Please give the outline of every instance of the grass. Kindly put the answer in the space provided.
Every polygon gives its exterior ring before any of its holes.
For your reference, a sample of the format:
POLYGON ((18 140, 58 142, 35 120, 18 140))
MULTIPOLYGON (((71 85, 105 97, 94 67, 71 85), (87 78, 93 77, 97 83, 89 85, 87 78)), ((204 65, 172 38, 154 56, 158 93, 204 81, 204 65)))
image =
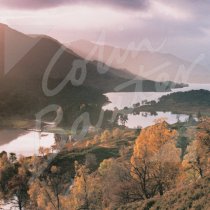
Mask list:
POLYGON ((97 164, 94 169, 98 168, 99 164, 105 159, 107 159, 113 157, 118 157, 119 155, 119 148, 108 148, 97 146, 96 147, 86 148, 87 149, 82 149, 71 151, 70 152, 66 151, 59 153, 57 157, 55 158, 51 164, 51 165, 55 165, 60 167, 63 173, 70 171, 73 177, 75 173, 74 168, 74 162, 77 161, 84 164, 85 163, 86 155, 90 153, 95 155, 96 156, 97 164))
POLYGON ((111 140, 103 142, 97 142, 89 146, 85 146, 87 141, 91 141, 88 137, 88 139, 81 142, 79 142, 75 148, 71 148, 68 152, 68 150, 62 151, 58 154, 51 164, 52 165, 56 165, 60 167, 63 172, 64 173, 68 171, 71 171, 72 176, 74 176, 74 162, 77 161, 80 163, 84 164, 86 159, 86 155, 91 153, 95 155, 97 162, 95 169, 97 169, 100 164, 104 159, 115 158, 119 157, 120 155, 120 149, 124 146, 128 146, 133 145, 137 136, 136 132, 133 130, 129 130, 129 129, 125 131, 124 132, 121 138, 117 137, 111 139, 111 140))

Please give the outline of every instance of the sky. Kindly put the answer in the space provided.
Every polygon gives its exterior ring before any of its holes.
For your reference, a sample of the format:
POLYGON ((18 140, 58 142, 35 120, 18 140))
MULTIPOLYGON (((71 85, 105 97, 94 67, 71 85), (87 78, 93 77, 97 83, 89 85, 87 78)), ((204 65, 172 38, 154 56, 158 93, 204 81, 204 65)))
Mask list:
POLYGON ((210 0, 178 0, 174 1, 170 0, 0 0, 0 22, 6 24, 15 29, 27 34, 45 34, 53 37, 64 43, 68 43, 74 40, 83 39, 125 48, 129 46, 144 46, 139 50, 145 50, 149 45, 162 52, 174 54, 182 58, 193 61, 203 53, 205 57, 201 64, 209 66, 210 64, 210 37, 210 0))

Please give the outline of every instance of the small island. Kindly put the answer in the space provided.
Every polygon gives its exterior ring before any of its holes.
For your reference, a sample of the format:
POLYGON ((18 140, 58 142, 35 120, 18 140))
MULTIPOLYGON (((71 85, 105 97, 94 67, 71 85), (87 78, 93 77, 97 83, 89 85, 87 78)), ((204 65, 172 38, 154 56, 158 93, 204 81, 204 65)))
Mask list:
POLYGON ((207 116, 210 111, 210 91, 201 89, 199 90, 193 90, 185 92, 181 92, 171 93, 167 95, 163 96, 157 101, 153 100, 151 101, 147 101, 142 105, 139 103, 133 105, 133 107, 129 109, 125 107, 124 109, 126 109, 132 113, 135 114, 141 112, 170 112, 180 114, 191 114, 201 112, 207 116))

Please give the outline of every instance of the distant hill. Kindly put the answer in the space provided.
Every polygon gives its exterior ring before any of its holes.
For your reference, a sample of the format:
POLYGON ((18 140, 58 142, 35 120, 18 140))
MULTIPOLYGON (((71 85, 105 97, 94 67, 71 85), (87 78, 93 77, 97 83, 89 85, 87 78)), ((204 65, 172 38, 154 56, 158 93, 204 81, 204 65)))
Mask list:
POLYGON ((159 101, 158 102, 154 101, 147 102, 147 104, 136 108, 136 111, 170 111, 178 113, 196 113, 201 112, 202 114, 209 115, 210 107, 210 91, 200 89, 202 90, 193 90, 185 92, 179 92, 171 93, 167 95, 160 97, 159 101))
POLYGON ((172 105, 172 103, 183 104, 188 104, 192 106, 203 106, 201 105, 209 106, 210 104, 210 91, 201 89, 202 90, 193 90, 185 92, 177 92, 166 95, 161 97, 158 103, 159 105, 164 104, 172 105))
POLYGON ((111 46, 104 45, 100 45, 84 40, 79 40, 74 42, 67 44, 68 47, 78 54, 85 58, 89 55, 91 60, 97 60, 105 63, 108 65, 116 68, 125 69, 134 74, 151 80, 160 81, 166 81, 168 80, 177 82, 188 83, 210 83, 210 69, 207 69, 198 63, 192 64, 192 63, 182 59, 170 54, 166 54, 158 52, 140 51, 118 48, 111 46))

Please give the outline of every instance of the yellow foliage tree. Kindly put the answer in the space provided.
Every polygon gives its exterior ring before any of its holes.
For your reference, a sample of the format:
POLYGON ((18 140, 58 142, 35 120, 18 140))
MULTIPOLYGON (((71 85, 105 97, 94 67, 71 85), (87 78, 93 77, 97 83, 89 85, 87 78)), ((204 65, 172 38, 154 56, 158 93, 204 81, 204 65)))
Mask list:
POLYGON ((132 168, 131 173, 134 178, 139 186, 139 194, 141 193, 143 199, 152 197, 158 192, 161 196, 168 189, 174 185, 178 174, 180 161, 180 150, 176 146, 177 131, 171 130, 168 124, 164 121, 163 121, 142 130, 140 135, 137 139, 135 143, 134 150, 131 160, 132 168))
POLYGON ((68 188, 69 188, 69 184, 66 180, 65 174, 61 174, 60 172, 60 168, 56 166, 52 166, 50 170, 46 176, 44 177, 40 177, 34 180, 30 187, 28 191, 29 197, 30 195, 31 206, 33 209, 46 210, 65 210, 64 205, 65 207, 65 193, 68 188))
POLYGON ((199 124, 197 128, 197 130, 196 139, 189 145, 187 149, 187 153, 184 157, 184 159, 182 163, 184 169, 187 173, 187 176, 190 180, 190 178, 194 178, 196 179, 200 177, 203 177, 210 172, 210 124, 210 120, 208 117, 207 119, 203 119, 199 124))

